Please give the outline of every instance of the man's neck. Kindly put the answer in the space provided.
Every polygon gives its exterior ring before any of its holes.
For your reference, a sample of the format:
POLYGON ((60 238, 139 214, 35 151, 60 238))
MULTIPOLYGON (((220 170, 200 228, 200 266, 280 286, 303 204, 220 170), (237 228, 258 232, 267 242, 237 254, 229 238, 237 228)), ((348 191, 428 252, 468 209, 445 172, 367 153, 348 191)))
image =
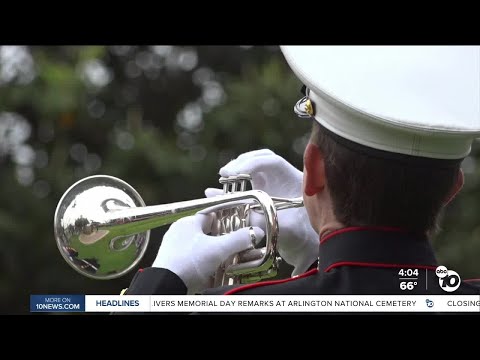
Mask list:
POLYGON ((335 219, 332 219, 332 220, 322 223, 319 228, 317 232, 319 235, 320 240, 330 233, 340 229, 345 228, 345 225, 344 225, 335 219))

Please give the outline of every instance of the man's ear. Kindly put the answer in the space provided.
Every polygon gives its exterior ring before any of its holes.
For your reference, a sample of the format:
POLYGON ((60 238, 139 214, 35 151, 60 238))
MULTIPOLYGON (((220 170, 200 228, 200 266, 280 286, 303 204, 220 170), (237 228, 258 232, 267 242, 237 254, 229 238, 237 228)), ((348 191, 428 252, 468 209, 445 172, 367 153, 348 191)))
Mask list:
POLYGON ((444 206, 448 205, 454 198, 459 192, 462 188, 464 184, 464 174, 462 169, 459 169, 457 177, 457 179, 448 196, 444 204, 444 206))
POLYGON ((309 142, 306 147, 304 154, 304 165, 305 169, 304 180, 304 191, 307 196, 313 196, 323 190, 326 184, 326 179, 324 161, 324 155, 316 145, 309 142))

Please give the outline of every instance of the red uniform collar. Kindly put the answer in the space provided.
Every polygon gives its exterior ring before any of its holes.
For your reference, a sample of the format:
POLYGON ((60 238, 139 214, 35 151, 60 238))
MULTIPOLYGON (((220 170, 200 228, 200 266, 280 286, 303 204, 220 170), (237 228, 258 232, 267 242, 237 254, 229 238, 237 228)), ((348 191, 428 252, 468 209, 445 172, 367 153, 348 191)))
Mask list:
POLYGON ((413 233, 399 228, 383 227, 349 227, 329 233, 320 240, 319 261, 318 267, 320 271, 327 272, 340 266, 395 267, 410 267, 434 269, 438 266, 433 249, 430 242, 425 234, 413 233))

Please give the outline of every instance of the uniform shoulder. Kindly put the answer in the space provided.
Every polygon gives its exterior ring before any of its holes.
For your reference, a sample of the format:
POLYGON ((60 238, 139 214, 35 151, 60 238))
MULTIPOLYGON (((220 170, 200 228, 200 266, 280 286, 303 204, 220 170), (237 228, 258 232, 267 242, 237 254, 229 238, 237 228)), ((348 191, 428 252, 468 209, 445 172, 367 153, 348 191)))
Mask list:
POLYGON ((480 292, 480 278, 477 278, 473 279, 467 279, 463 280, 463 283, 467 284, 468 286, 473 287, 479 290, 480 292))
POLYGON ((225 286, 217 288, 208 289, 202 293, 205 295, 215 295, 219 294, 230 295, 277 295, 298 294, 303 292, 307 293, 311 293, 312 289, 304 282, 312 279, 312 275, 319 273, 317 269, 313 269, 301 275, 289 278, 276 280, 271 280, 248 284, 225 286))

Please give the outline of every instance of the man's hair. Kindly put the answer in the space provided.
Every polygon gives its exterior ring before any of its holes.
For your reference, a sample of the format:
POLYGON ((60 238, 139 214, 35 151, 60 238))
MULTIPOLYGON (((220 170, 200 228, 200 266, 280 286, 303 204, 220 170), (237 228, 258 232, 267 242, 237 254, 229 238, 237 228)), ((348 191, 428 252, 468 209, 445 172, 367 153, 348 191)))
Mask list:
POLYGON ((437 221, 442 208, 459 175, 460 161, 455 162, 398 155, 372 150, 339 137, 313 121, 311 142, 318 146, 324 156, 326 177, 335 215, 338 221, 347 226, 379 226, 398 227, 410 231, 431 233, 437 230, 437 221))

